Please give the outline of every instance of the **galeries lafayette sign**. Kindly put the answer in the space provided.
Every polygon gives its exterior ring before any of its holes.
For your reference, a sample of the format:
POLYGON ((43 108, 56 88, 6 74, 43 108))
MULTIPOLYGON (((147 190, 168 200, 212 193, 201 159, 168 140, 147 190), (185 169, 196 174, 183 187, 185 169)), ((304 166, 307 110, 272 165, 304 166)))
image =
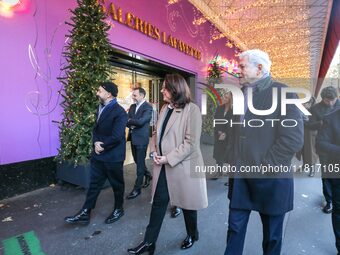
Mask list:
POLYGON ((151 38, 155 40, 161 41, 162 43, 167 45, 180 51, 187 55, 191 56, 198 60, 202 59, 201 58, 201 52, 195 48, 189 45, 180 39, 177 38, 170 34, 166 34, 166 32, 162 31, 156 26, 146 21, 135 15, 131 12, 124 13, 120 7, 116 8, 116 6, 111 2, 106 8, 106 0, 99 0, 98 2, 102 5, 103 9, 111 19, 129 27, 130 28, 140 32, 151 38))

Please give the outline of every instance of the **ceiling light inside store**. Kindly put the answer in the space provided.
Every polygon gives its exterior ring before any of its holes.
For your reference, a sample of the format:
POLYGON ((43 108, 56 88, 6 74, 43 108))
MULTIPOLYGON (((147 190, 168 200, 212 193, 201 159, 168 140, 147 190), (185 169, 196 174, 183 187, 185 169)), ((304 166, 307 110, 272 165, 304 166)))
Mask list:
POLYGON ((280 79, 290 85, 304 86, 309 88, 314 85, 318 74, 323 47, 323 43, 325 39, 332 2, 327 0, 296 0, 292 1, 282 0, 189 0, 200 12, 195 13, 194 25, 200 25, 210 20, 221 33, 211 33, 211 40, 227 40, 226 45, 229 47, 233 45, 243 50, 258 48, 267 52, 270 56, 273 63, 272 70, 272 74, 276 79, 280 79))

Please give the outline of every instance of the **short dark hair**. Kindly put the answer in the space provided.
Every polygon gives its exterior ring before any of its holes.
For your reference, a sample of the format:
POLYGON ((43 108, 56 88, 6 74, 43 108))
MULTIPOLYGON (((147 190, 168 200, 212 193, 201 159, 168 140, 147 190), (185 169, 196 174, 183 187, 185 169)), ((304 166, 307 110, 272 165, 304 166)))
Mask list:
POLYGON ((175 74, 168 74, 165 76, 164 83, 165 89, 167 89, 170 93, 172 98, 172 102, 175 107, 180 108, 184 108, 186 104, 190 103, 191 101, 191 96, 189 87, 184 77, 179 74, 173 73, 175 74))
POLYGON ((144 88, 140 87, 136 87, 138 88, 133 88, 134 91, 137 90, 139 91, 139 94, 143 94, 144 98, 146 96, 146 92, 144 88))
POLYGON ((321 92, 321 98, 323 99, 325 98, 333 100, 337 98, 338 96, 338 94, 337 89, 331 86, 330 86, 323 88, 321 92))

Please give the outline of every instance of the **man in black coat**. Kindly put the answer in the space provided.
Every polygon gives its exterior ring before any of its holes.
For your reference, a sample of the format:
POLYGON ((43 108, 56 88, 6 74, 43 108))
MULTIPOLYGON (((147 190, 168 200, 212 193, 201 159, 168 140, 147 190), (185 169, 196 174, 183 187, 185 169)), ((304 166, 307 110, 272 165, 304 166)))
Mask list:
POLYGON ((114 222, 124 215, 123 205, 124 197, 124 188, 123 165, 125 159, 126 147, 125 131, 127 120, 127 115, 123 107, 119 105, 116 98, 118 93, 118 86, 111 82, 104 82, 99 87, 96 95, 99 99, 100 103, 97 114, 97 120, 93 129, 93 151, 91 157, 91 168, 90 185, 86 196, 86 200, 81 210, 75 215, 64 218, 67 223, 77 223, 88 224, 90 221, 90 211, 95 208, 97 198, 107 178, 108 179, 114 192, 115 202, 113 211, 104 222, 108 224, 114 222))
POLYGON ((145 183, 142 187, 148 187, 152 178, 151 174, 147 169, 145 163, 146 154, 149 141, 149 137, 150 123, 152 115, 152 107, 149 103, 145 101, 146 92, 143 88, 139 87, 133 90, 132 94, 132 98, 136 104, 132 104, 129 110, 128 114, 128 118, 127 127, 129 127, 129 133, 128 140, 131 140, 131 149, 134 160, 136 164, 136 168, 137 176, 133 190, 130 193, 127 197, 127 199, 133 199, 140 195, 144 177, 145 175, 145 183))
MULTIPOLYGON (((291 161, 295 153, 301 149, 303 144, 303 125, 302 114, 295 105, 287 105, 286 115, 281 115, 281 91, 286 85, 273 81, 270 75, 271 62, 268 55, 264 52, 259 50, 244 51, 240 56, 239 68, 240 72, 240 83, 245 88, 244 92, 245 114, 240 116, 234 116, 235 120, 232 129, 232 145, 230 159, 232 165, 236 167, 237 171, 233 173, 229 183, 229 191, 228 196, 230 200, 229 209, 226 255, 242 255, 247 225, 251 211, 259 212, 263 227, 263 255, 279 255, 281 250, 283 224, 285 213, 293 209, 293 184, 292 173, 277 172, 273 173, 243 173, 252 167, 260 170, 266 170, 262 166, 283 168, 291 166, 291 161), (250 104, 247 99, 248 87, 253 89, 253 105, 255 109, 266 110, 271 108, 273 101, 273 89, 277 88, 278 94, 277 99, 278 105, 275 111, 265 116, 255 114, 249 110, 250 104), (281 124, 284 119, 290 119, 295 121, 286 121, 286 127, 281 124), (266 119, 275 119, 279 121, 266 121, 266 119), (239 123, 245 124, 235 124, 235 121, 239 123)), ((297 94, 288 94, 286 98, 297 98, 297 94)), ((234 95, 234 105, 239 103, 234 95)))
POLYGON ((340 122, 340 106, 337 106, 333 111, 325 115, 322 128, 319 130, 317 138, 317 146, 318 150, 328 156, 327 158, 327 162, 321 166, 321 171, 327 176, 330 183, 331 187, 333 202, 332 222, 333 226, 333 230, 335 235, 336 241, 336 247, 338 251, 338 254, 340 254, 340 178, 340 122))
MULTIPOLYGON (((334 110, 334 108, 340 107, 340 101, 337 99, 338 95, 337 91, 333 86, 329 86, 322 89, 321 94, 322 101, 316 104, 311 108, 311 112, 312 116, 310 117, 309 121, 305 122, 306 127, 311 130, 317 130, 318 132, 322 129, 323 119, 325 115, 334 110)), ((329 179, 325 177, 324 173, 322 171, 322 182, 323 194, 326 200, 326 204, 323 208, 323 212, 328 214, 332 212, 332 197, 331 184, 329 179)), ((327 157, 329 156, 322 151, 316 150, 319 157, 320 164, 323 165, 327 163, 327 157)))

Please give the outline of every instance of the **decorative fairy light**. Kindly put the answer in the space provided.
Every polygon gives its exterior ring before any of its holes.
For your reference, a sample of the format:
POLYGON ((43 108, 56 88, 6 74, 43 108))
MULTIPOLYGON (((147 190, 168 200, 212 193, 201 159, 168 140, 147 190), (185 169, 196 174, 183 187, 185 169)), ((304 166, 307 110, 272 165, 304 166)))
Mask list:
POLYGON ((321 59, 322 43, 326 34, 326 23, 327 14, 331 1, 323 0, 318 1, 312 4, 307 0, 296 0, 292 1, 282 0, 254 0, 250 1, 246 0, 235 1, 227 0, 189 0, 202 14, 195 13, 193 24, 200 25, 207 21, 211 21, 220 32, 220 35, 212 32, 210 42, 226 37, 228 39, 226 46, 232 48, 233 46, 237 47, 242 51, 247 49, 258 48, 267 52, 273 61, 272 74, 275 78, 288 78, 303 79, 302 83, 307 84, 312 81, 311 77, 316 77, 318 70, 318 63, 314 60, 321 59), (316 12, 315 8, 319 8, 320 12, 316 12))
POLYGON ((199 25, 203 24, 207 21, 204 17, 200 17, 200 18, 194 20, 193 23, 195 25, 199 25))
POLYGON ((169 5, 177 3, 179 0, 168 0, 168 3, 169 5))

